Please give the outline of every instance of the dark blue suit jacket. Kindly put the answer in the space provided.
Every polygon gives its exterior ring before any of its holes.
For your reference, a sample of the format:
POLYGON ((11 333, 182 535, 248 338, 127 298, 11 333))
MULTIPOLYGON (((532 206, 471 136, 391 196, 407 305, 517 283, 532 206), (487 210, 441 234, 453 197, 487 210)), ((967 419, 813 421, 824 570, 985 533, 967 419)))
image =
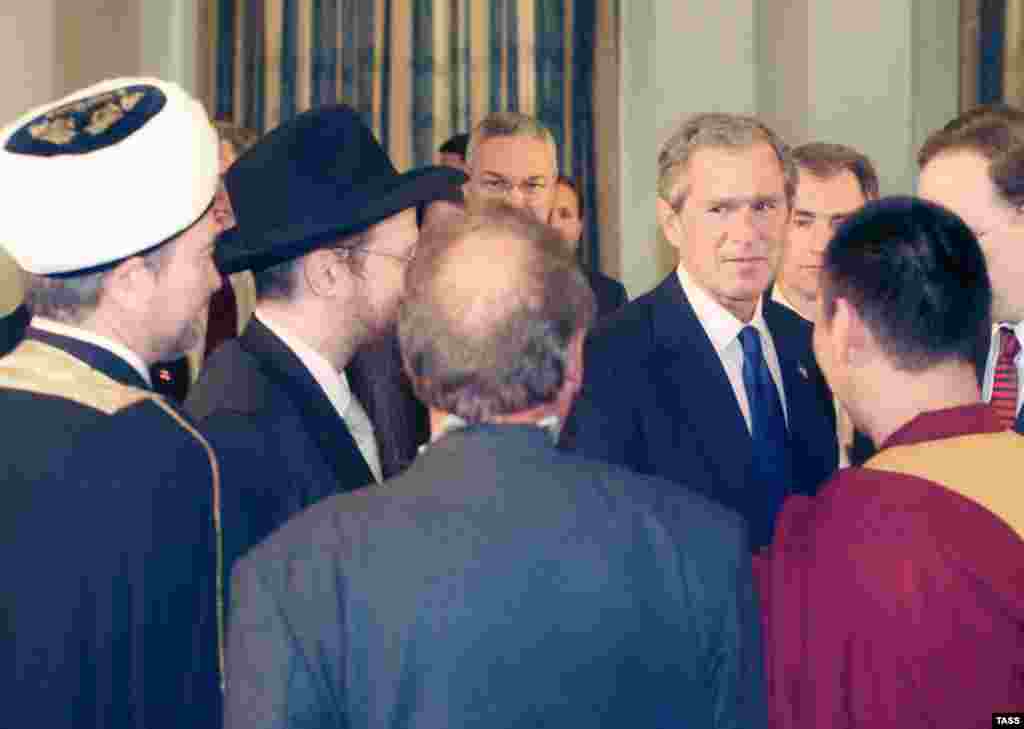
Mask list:
POLYGON ((214 447, 222 468, 226 567, 296 513, 327 496, 365 486, 375 480, 345 424, 317 382, 295 354, 256 317, 239 338, 226 341, 208 359, 184 406, 214 447))
MULTIPOLYGON (((754 549, 770 542, 775 514, 762 488, 749 476, 752 465, 752 440, 722 363, 673 272, 657 288, 630 303, 592 333, 586 344, 584 388, 567 429, 567 445, 592 458, 623 464, 642 473, 657 475, 704 491, 709 497, 741 513, 747 520, 754 549)), ((791 491, 811 495, 837 467, 838 456, 833 405, 820 379, 810 346, 810 326, 778 303, 766 302, 763 310, 779 358, 787 406, 795 477, 791 491)))
POLYGON ((598 271, 589 269, 582 269, 594 294, 597 306, 597 317, 602 318, 613 313, 626 303, 628 299, 626 290, 622 283, 598 271))
POLYGON ((237 564, 230 632, 226 728, 404 727, 408 729, 521 727, 754 728, 766 726, 758 612, 741 518, 682 487, 556 450, 547 432, 531 425, 480 425, 447 434, 389 483, 329 498, 296 517, 237 564))

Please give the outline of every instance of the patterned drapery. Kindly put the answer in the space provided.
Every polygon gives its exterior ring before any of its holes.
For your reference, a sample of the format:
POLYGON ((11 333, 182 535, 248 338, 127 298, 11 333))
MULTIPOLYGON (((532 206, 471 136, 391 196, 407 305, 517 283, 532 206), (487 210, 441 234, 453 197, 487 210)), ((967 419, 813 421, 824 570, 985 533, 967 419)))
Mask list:
MULTIPOLYGON (((214 115, 265 132, 307 108, 342 101, 358 109, 401 170, 432 163, 438 146, 453 134, 469 130, 490 111, 509 109, 535 115, 551 129, 558 143, 561 171, 578 179, 591 211, 600 205, 595 177, 594 78, 598 12, 614 13, 618 3, 611 0, 211 0, 206 20, 211 66, 209 103, 214 115)), ((599 261, 596 215, 590 215, 582 253, 586 261, 599 261)))

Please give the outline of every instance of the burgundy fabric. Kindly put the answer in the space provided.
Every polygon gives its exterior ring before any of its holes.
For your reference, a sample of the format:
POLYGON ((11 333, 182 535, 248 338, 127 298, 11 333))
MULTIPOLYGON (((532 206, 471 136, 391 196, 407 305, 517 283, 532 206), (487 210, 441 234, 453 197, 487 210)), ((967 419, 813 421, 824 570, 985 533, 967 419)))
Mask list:
MULTIPOLYGON (((784 729, 932 726, 967 728, 991 726, 992 712, 1024 709, 1024 541, 1002 520, 978 504, 928 480, 868 468, 841 470, 816 497, 791 496, 780 515, 772 547, 756 559, 755 570, 762 593, 771 728, 784 729)), ((882 448, 971 433, 1000 431, 1001 426, 988 406, 973 406, 923 414, 889 438, 882 448)))
POLYGON ((222 287, 212 295, 209 305, 209 311, 204 352, 204 358, 212 352, 225 341, 238 336, 238 308, 235 294, 229 277, 224 276, 222 287))

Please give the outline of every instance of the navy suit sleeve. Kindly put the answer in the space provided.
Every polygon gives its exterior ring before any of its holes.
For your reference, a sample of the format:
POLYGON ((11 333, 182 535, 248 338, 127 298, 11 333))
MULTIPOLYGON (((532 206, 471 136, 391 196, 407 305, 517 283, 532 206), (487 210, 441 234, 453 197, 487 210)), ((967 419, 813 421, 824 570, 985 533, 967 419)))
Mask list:
POLYGON ((303 655, 279 597, 278 588, 269 584, 271 579, 260 571, 266 564, 271 572, 277 570, 272 562, 245 559, 238 562, 233 579, 233 601, 229 622, 227 679, 224 722, 225 729, 314 729, 335 724, 334 718, 320 715, 324 702, 317 696, 308 656, 303 655))

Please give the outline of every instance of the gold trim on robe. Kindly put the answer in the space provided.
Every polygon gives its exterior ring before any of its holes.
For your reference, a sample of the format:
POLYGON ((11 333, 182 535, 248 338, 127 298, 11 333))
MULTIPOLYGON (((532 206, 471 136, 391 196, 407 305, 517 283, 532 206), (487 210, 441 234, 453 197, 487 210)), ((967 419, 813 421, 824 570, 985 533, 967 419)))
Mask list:
POLYGON ((216 603, 220 681, 222 692, 224 688, 224 629, 223 578, 223 544, 220 507, 220 478, 218 461, 212 448, 205 438, 177 412, 159 396, 150 391, 122 384, 60 349, 33 339, 21 342, 8 356, 0 359, 0 387, 67 399, 107 414, 112 415, 142 401, 150 400, 200 443, 205 451, 211 468, 214 531, 216 539, 216 603))
POLYGON ((1011 431, 995 433, 980 433, 885 448, 867 461, 863 466, 873 469, 910 475, 936 483, 980 505, 1001 519, 1019 536, 1024 540, 1024 491, 1019 486, 1020 471, 1024 463, 1024 437, 1011 431))

